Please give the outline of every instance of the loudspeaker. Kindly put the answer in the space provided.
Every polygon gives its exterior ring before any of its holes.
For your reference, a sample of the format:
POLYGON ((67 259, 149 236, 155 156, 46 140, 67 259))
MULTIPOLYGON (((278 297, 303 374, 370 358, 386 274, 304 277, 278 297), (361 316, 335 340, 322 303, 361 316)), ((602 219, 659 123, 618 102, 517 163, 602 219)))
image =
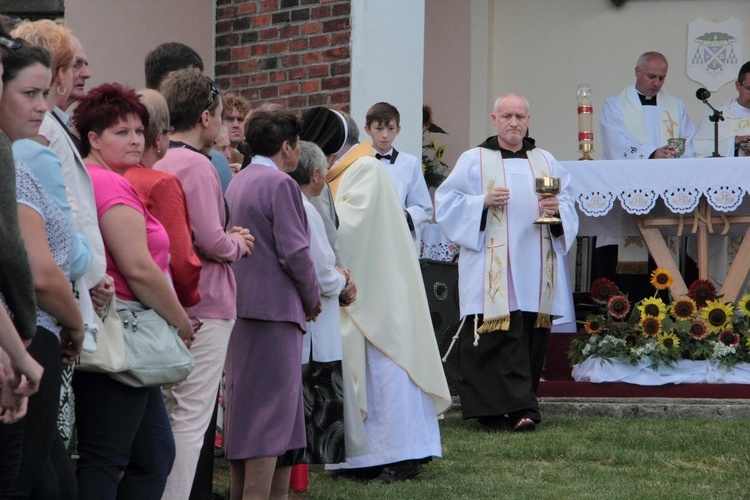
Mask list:
MULTIPOLYGON (((445 356, 453 337, 456 333, 460 322, 460 317, 458 283, 458 263, 420 259, 420 264, 434 332, 441 358, 445 356)), ((443 364, 445 374, 451 395, 457 395, 456 380, 458 373, 456 361, 457 344, 443 364)))
POLYGON ((434 332, 437 338, 448 325, 460 320, 458 288, 458 263, 420 259, 420 266, 422 273, 434 332))

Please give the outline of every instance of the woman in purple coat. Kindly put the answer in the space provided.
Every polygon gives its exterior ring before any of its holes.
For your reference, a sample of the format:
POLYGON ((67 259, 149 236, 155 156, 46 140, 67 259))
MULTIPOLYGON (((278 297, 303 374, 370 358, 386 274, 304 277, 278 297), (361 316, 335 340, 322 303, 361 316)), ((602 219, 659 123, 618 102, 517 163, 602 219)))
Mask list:
POLYGON ((299 135, 301 127, 297 117, 287 111, 259 112, 253 115, 247 126, 246 138, 253 156, 251 164, 236 175, 226 193, 231 215, 230 226, 247 227, 255 237, 255 249, 251 258, 236 262, 233 266, 237 283, 237 320, 230 338, 226 366, 225 450, 231 465, 231 498, 254 497, 286 497, 292 464, 277 462, 277 458, 287 451, 306 447, 300 361, 305 322, 314 319, 321 310, 320 290, 309 249, 309 229, 300 189, 288 173, 296 168, 300 153, 299 135))

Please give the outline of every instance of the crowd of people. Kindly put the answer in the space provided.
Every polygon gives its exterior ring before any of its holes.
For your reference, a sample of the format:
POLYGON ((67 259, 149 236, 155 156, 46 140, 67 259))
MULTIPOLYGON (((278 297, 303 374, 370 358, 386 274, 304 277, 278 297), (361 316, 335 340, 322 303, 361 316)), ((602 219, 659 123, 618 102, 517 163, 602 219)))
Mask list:
MULTIPOLYGON (((90 73, 84 48, 62 21, 24 21, 14 27, 4 18, 0 38, 3 89, 0 107, 2 198, 2 299, 0 349, 0 498, 198 498, 211 496, 213 439, 220 383, 226 376, 223 412, 223 450, 231 465, 232 498, 287 497, 292 468, 311 463, 328 464, 338 475, 386 483, 414 477, 431 458, 441 456, 438 417, 451 403, 433 335, 413 234, 432 215, 430 207, 412 208, 411 193, 418 189, 424 206, 427 191, 415 157, 400 155, 411 164, 408 177, 395 184, 369 142, 359 144, 358 128, 352 117, 320 106, 303 115, 269 103, 254 110, 240 95, 223 92, 203 71, 203 63, 193 48, 170 42, 154 48, 144 60, 147 88, 139 91, 112 82, 85 89, 90 73), (161 316, 189 348, 195 365, 185 380, 164 387, 132 386, 106 372, 74 369, 79 353, 96 351, 102 320, 116 304, 137 303, 161 316), (391 285, 401 279, 409 285, 394 293, 391 285), (376 258, 385 265, 382 270, 369 264, 376 258)), ((399 154, 389 146, 398 132, 398 110, 379 102, 366 130, 390 130, 377 145, 392 165, 399 154)))
MULTIPOLYGON (((148 89, 137 91, 112 82, 85 89, 90 73, 84 48, 65 24, 48 20, 10 24, 1 20, 2 94, 0 98, 0 335, 0 457, 0 498, 210 498, 217 399, 223 399, 223 449, 231 467, 231 498, 286 498, 294 468, 323 463, 336 476, 383 485, 411 478, 442 453, 438 417, 452 404, 434 335, 418 259, 420 229, 434 217, 450 240, 459 244, 459 292, 462 323, 456 336, 462 414, 489 428, 529 432, 542 422, 536 397, 552 321, 569 308, 570 294, 558 283, 561 260, 575 241, 578 224, 567 171, 528 136, 529 102, 518 93, 498 97, 491 115, 497 133, 462 155, 431 201, 418 158, 392 148, 400 129, 400 112, 386 101, 371 106, 363 128, 373 141, 360 142, 358 124, 348 114, 321 106, 297 113, 272 103, 253 109, 242 96, 222 91, 203 71, 203 61, 193 49, 180 43, 163 43, 149 53, 144 64, 148 89), (80 352, 96 350, 96 316, 104 316, 115 301, 136 301, 160 314, 190 349, 195 366, 185 380, 165 387, 132 387, 102 373, 73 369, 80 352), (560 195, 538 198, 533 179, 553 176, 561 179, 560 195), (540 213, 561 218, 559 225, 534 225, 540 213)), ((661 91, 668 68, 664 55, 650 51, 637 60, 636 83, 605 102, 601 121, 605 158, 673 158, 677 152, 667 139, 686 138, 684 157, 711 155, 707 118, 696 132, 680 100, 661 91)), ((750 65, 746 63, 736 83, 739 97, 726 105, 720 147, 723 155, 745 155, 750 139, 750 65)))

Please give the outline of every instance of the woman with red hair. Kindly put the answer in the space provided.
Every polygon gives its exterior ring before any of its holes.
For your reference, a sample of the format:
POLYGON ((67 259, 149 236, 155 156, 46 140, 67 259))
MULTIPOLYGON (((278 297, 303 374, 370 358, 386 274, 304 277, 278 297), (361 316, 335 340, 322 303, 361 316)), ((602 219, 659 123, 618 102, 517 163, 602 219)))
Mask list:
MULTIPOLYGON (((116 84, 103 84, 89 91, 76 108, 74 122, 81 135, 81 151, 93 183, 99 224, 105 246, 108 275, 114 278, 116 295, 119 299, 140 302, 156 311, 170 324, 176 326, 180 337, 189 343, 193 335, 192 324, 166 279, 169 261, 169 239, 162 225, 147 211, 135 189, 122 175, 140 163, 144 150, 144 130, 149 122, 148 112, 134 91, 116 84)), ((74 379, 79 458, 78 465, 79 499, 161 498, 175 455, 174 441, 160 388, 139 388, 127 386, 102 373, 78 372, 74 379)))

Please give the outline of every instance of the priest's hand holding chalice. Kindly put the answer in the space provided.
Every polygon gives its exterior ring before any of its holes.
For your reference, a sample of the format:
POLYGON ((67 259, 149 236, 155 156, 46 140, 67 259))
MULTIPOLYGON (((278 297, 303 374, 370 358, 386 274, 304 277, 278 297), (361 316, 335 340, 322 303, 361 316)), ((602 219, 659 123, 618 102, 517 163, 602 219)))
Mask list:
POLYGON ((561 189, 560 178, 545 176, 540 178, 535 178, 535 190, 540 199, 539 203, 542 214, 534 223, 547 225, 556 224, 561 224, 562 220, 557 215, 559 208, 559 202, 556 196, 560 193, 561 189))

